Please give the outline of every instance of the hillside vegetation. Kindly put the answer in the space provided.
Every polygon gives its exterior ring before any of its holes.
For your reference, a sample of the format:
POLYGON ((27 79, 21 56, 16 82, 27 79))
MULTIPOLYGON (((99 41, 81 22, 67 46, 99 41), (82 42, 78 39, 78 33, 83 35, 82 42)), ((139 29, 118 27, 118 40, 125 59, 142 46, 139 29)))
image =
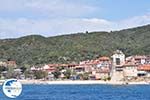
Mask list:
POLYGON ((117 49, 119 49, 123 51, 127 56, 140 54, 141 55, 145 54, 150 55, 150 25, 146 25, 148 26, 136 27, 138 28, 127 29, 119 31, 109 32, 91 32, 81 33, 66 35, 51 37, 45 37, 37 35, 35 35, 27 36, 15 39, 6 39, 0 40, 0 60, 16 60, 18 65, 35 65, 47 63, 71 63, 89 59, 94 59, 100 56, 111 56, 113 51, 117 49))

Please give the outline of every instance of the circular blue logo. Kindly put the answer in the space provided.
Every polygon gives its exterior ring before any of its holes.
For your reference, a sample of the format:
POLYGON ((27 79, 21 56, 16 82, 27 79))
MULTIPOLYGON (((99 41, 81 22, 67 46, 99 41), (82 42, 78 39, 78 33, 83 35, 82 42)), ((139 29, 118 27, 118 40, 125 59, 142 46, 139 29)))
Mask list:
POLYGON ((19 96, 21 94, 22 90, 22 86, 20 82, 16 79, 9 79, 5 81, 2 88, 5 95, 10 98, 15 98, 19 96))

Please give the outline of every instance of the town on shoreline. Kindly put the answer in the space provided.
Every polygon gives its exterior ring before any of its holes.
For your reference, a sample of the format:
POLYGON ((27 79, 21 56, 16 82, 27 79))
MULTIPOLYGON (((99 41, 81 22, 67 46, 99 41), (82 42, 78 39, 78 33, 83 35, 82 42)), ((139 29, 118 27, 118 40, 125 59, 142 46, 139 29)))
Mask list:
POLYGON ((64 64, 46 64, 42 66, 33 66, 28 68, 24 67, 17 67, 16 61, 0 61, 0 76, 1 80, 0 83, 2 83, 5 79, 14 78, 18 79, 19 80, 24 84, 150 84, 150 56, 148 55, 135 55, 127 57, 125 57, 125 54, 121 51, 119 50, 115 50, 110 58, 105 56, 97 58, 97 59, 82 61, 78 63, 64 64))

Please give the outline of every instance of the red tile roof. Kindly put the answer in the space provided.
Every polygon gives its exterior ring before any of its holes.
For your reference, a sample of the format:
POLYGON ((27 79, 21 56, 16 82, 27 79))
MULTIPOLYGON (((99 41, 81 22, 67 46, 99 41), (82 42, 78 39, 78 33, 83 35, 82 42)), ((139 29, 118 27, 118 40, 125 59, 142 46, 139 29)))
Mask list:
POLYGON ((48 64, 49 67, 64 67, 73 66, 77 66, 79 64, 48 64))
POLYGON ((146 56, 137 55, 133 57, 137 60, 140 59, 146 59, 146 56))
POLYGON ((16 65, 16 61, 7 61, 7 64, 12 65, 16 65))
POLYGON ((123 66, 135 66, 137 65, 133 62, 127 62, 127 60, 123 66))
POLYGON ((109 73, 110 71, 110 69, 104 68, 106 69, 102 69, 98 72, 103 73, 109 73))
POLYGON ((138 67, 138 70, 145 71, 150 71, 150 64, 148 65, 142 65, 138 67))
POLYGON ((104 57, 100 57, 99 60, 102 61, 107 61, 111 59, 108 57, 102 56, 104 57))

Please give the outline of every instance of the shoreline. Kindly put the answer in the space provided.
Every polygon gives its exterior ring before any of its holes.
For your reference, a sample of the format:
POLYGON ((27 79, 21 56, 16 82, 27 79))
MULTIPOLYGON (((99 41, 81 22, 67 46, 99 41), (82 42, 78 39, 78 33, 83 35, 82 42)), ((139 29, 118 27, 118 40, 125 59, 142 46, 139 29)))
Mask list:
MULTIPOLYGON (((27 85, 33 85, 31 84, 40 85, 92 85, 96 84, 107 85, 150 85, 150 82, 141 81, 139 82, 131 82, 117 81, 108 81, 94 80, 68 80, 54 81, 50 81, 36 80, 18 80, 22 83, 20 84, 27 85)), ((5 80, 0 80, 0 85, 2 85, 5 80)))

